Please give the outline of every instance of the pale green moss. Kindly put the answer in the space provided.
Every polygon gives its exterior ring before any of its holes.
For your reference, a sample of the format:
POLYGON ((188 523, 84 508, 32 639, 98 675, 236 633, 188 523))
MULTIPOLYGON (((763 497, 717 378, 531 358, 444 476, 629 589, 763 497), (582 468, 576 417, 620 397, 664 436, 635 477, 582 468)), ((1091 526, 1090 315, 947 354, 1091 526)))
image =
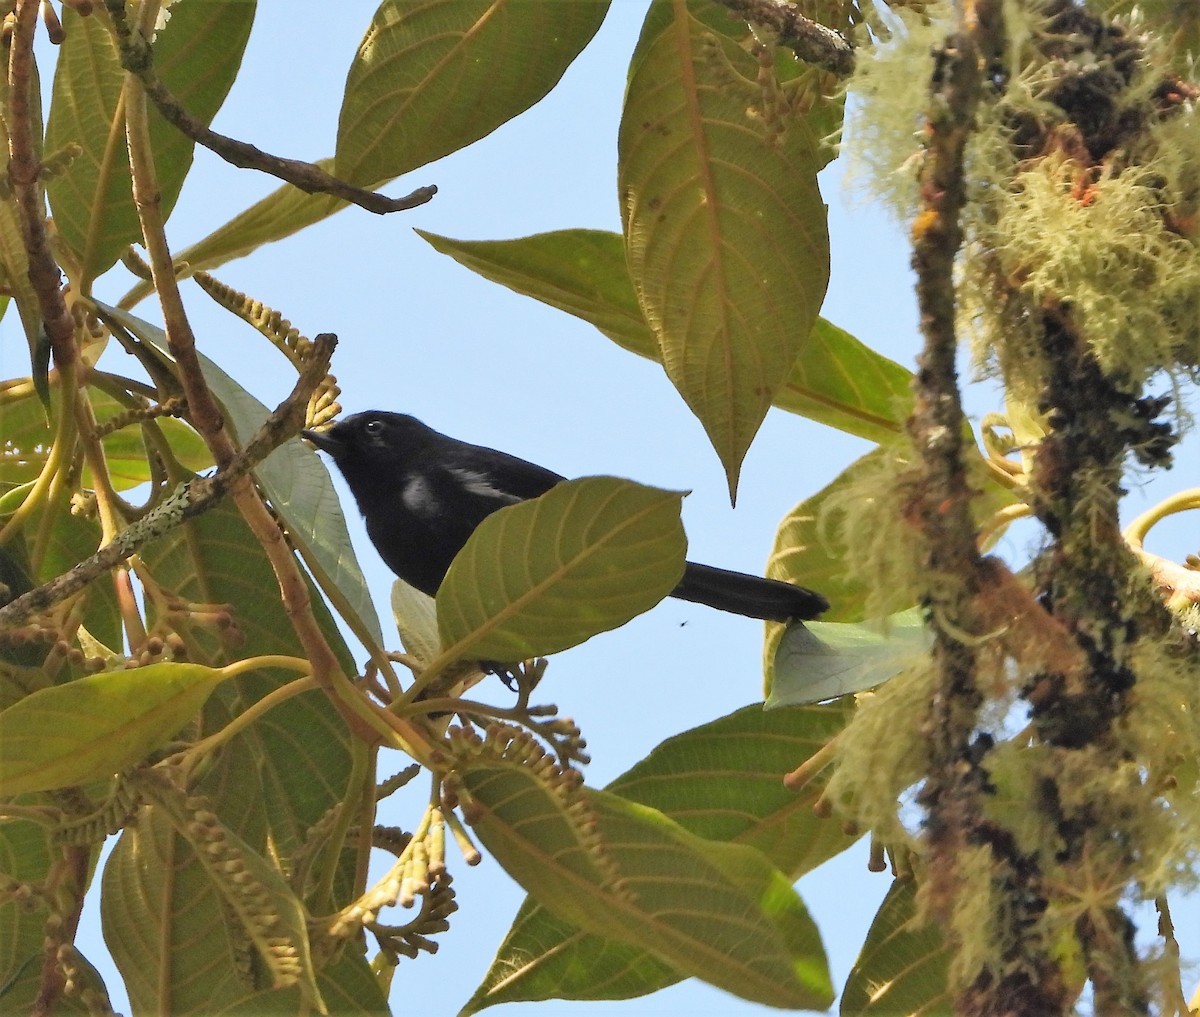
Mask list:
POLYGON ((898 22, 886 38, 859 48, 855 71, 846 87, 848 101, 842 149, 847 165, 847 185, 882 202, 901 221, 909 221, 918 209, 918 169, 923 148, 923 124, 929 101, 929 82, 933 69, 933 50, 943 42, 950 28, 950 7, 942 1, 927 6, 923 16, 906 9, 892 11, 898 22))
POLYGON ((920 730, 933 689, 934 671, 927 659, 880 686, 875 692, 860 695, 853 717, 836 742, 836 766, 823 795, 839 814, 893 846, 912 842, 912 837, 899 818, 900 799, 923 775, 928 764, 926 744, 920 730))
POLYGON ((950 921, 954 944, 949 973, 949 984, 962 987, 971 984, 982 972, 987 971, 998 977, 1004 970, 1004 957, 1009 945, 997 939, 997 912, 1004 907, 1008 895, 1005 889, 996 887, 996 869, 990 849, 983 845, 961 847, 956 858, 956 889, 950 921))
POLYGON ((844 486, 831 490, 821 509, 817 524, 824 545, 844 548, 842 559, 848 574, 867 586, 866 617, 884 618, 910 607, 925 593, 929 582, 926 546, 917 529, 906 521, 916 498, 914 473, 911 464, 912 450, 905 443, 881 448, 873 462, 863 461, 862 466, 844 486))
POLYGON ((1160 166, 1155 162, 1115 175, 1109 172, 1093 185, 1081 185, 1078 167, 1068 161, 1047 159, 1017 176, 1007 194, 997 198, 997 219, 991 237, 1002 277, 1015 283, 1032 306, 1066 304, 1104 370, 1139 382, 1159 369, 1200 362, 1200 249, 1167 227, 1164 220, 1168 210, 1162 202, 1160 166))

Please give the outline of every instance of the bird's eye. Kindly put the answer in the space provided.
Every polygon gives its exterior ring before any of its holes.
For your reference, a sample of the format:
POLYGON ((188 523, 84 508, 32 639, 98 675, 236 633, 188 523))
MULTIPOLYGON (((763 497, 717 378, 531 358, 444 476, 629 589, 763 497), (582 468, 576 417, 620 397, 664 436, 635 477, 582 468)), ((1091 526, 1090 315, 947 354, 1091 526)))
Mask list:
POLYGON ((371 419, 364 424, 364 430, 367 435, 372 436, 377 436, 383 433, 384 429, 384 422, 379 419, 371 419))

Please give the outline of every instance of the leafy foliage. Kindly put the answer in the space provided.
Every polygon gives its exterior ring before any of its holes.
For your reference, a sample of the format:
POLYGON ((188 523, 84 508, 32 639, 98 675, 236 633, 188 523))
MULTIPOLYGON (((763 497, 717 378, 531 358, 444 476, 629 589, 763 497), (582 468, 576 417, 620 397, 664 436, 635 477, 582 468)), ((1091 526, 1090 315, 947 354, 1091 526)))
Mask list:
MULTIPOLYGON (((246 0, 159 4, 66 5, 49 107, 43 117, 32 45, 38 4, 20 0, 13 10, 0 124, 11 162, 0 200, 0 313, 18 314, 28 344, 29 372, 0 386, 0 1010, 106 1013, 108 989, 71 940, 86 894, 98 893, 106 938, 136 1014, 384 1013, 397 961, 434 949, 455 907, 445 832, 476 856, 464 823, 529 896, 464 1013, 516 1000, 634 998, 691 977, 773 1008, 826 1009, 836 998, 820 933, 792 884, 867 834, 888 836, 897 875, 841 996, 842 1014, 963 1012, 997 989, 1072 1006, 1090 978, 1098 1012, 1145 1012, 1150 994, 1124 908, 1128 898, 1162 898, 1195 860, 1195 572, 1144 551, 1145 529, 1197 500, 1187 494, 1120 535, 1115 514, 1125 458, 1163 466, 1173 437, 1139 380, 1165 370, 1180 388, 1195 368, 1195 315, 1167 314, 1175 338, 1153 349, 1098 347, 1077 293, 1107 307, 1111 250, 1169 249, 1183 307, 1197 269, 1193 60, 1197 24, 1164 2, 1141 5, 1142 36, 1110 21, 1130 4, 1013 3, 969 32, 1012 23, 976 88, 966 162, 986 185, 961 189, 973 258, 956 277, 946 209, 955 171, 902 188, 913 223, 928 345, 959 299, 1006 389, 1006 419, 986 421, 979 451, 957 406, 953 347, 911 372, 819 315, 829 274, 829 225, 816 174, 836 155, 845 94, 814 50, 741 0, 652 0, 631 62, 616 152, 622 233, 572 228, 515 239, 422 238, 475 273, 586 321, 620 347, 660 366, 706 431, 735 494, 742 460, 771 405, 877 444, 780 522, 769 571, 829 594, 831 614, 809 629, 769 625, 763 653, 770 711, 758 703, 673 737, 602 791, 583 784, 584 733, 530 698, 552 654, 625 623, 674 590, 685 566, 679 495, 608 477, 582 478, 488 517, 456 558, 434 602, 398 586, 392 604, 407 654, 389 653, 325 466, 294 435, 339 412, 327 342, 302 336, 249 297, 223 291, 218 302, 272 340, 297 389, 273 412, 207 357, 188 324, 176 278, 255 252, 346 207, 327 175, 372 190, 486 137, 548 95, 601 26, 607 0, 382 0, 348 69, 332 158, 309 164, 274 159, 206 131, 238 76, 256 5, 246 0), (172 258, 164 224, 189 177, 197 137, 224 157, 292 180, 172 258), (1041 520, 1047 548, 1028 582, 979 552, 1024 514, 1041 520), (376 824, 377 802, 419 774, 430 783, 425 808, 402 832, 376 824), (464 688, 499 666, 518 690, 515 706, 463 699, 464 688), (1028 212, 1036 195, 1088 229, 1066 238, 1028 212), (845 624, 910 608, 891 644, 845 624), (114 305, 99 300, 119 259, 144 277, 114 305), (415 764, 377 784, 378 748, 404 752, 415 764), (905 770, 883 774, 862 763, 884 744, 905 770), (1030 725, 1015 737, 1006 720, 1017 700, 1029 707, 1030 725), (917 786, 928 829, 918 837, 907 802, 917 786), (162 326, 129 310, 155 292, 162 326), (390 856, 387 875, 368 886, 371 852, 390 856), (865 700, 898 669, 920 677, 865 700), (101 843, 115 832, 116 846, 92 886, 101 843), (388 925, 389 908, 417 904, 404 924, 388 925), (1143 566, 1166 592, 1171 615, 1145 582, 1143 566), (1083 81, 1080 61, 1113 73, 1083 81)), ((914 147, 911 97, 872 94, 872 82, 913 79, 903 32, 867 4, 798 3, 809 45, 862 25, 855 88, 875 106, 882 152, 944 170, 953 53, 920 81, 925 148, 914 147)), ((938 5, 894 0, 924 39, 946 36, 938 5)), ((1146 286, 1116 270, 1129 321, 1146 286)))

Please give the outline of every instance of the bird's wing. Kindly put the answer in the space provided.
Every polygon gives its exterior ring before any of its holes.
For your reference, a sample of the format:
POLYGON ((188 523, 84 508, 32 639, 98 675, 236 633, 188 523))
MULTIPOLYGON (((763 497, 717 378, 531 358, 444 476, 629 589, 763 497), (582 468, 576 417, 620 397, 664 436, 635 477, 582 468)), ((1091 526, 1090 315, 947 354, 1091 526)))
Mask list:
POLYGON ((514 456, 479 446, 468 446, 462 454, 446 458, 445 469, 474 496, 509 504, 540 496, 565 479, 550 470, 514 456))

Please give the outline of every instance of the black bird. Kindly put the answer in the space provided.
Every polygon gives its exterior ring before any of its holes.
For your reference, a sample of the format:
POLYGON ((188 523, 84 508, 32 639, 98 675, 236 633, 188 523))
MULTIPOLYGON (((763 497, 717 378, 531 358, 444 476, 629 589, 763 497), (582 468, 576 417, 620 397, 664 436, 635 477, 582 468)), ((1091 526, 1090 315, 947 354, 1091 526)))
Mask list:
MULTIPOLYGON (((460 441, 440 433, 408 415, 369 410, 347 417, 326 431, 302 430, 302 435, 334 459, 356 499, 372 543, 391 570, 405 582, 433 597, 455 556, 485 517, 505 506, 542 495, 564 479, 553 471, 496 450, 460 441)), ((777 621, 813 619, 829 607, 822 594, 791 584, 688 562, 682 580, 670 596, 748 617, 777 621)))

